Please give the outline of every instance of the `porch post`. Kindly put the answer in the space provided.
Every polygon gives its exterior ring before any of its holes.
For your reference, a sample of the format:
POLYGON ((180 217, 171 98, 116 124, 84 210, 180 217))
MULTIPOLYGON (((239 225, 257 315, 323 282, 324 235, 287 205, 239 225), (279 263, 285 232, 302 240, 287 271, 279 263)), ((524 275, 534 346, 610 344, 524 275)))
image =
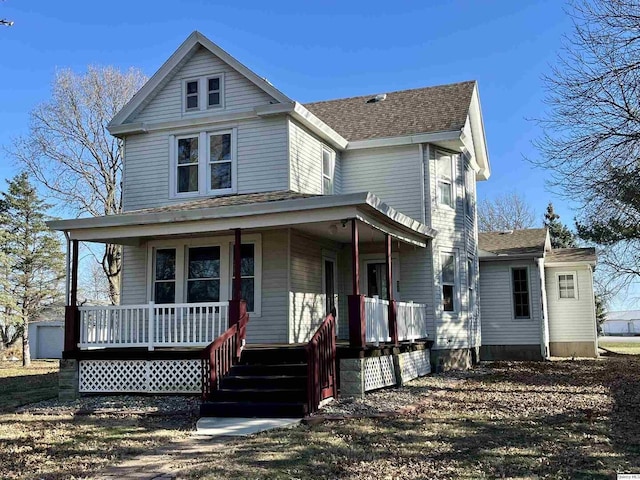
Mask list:
POLYGON ((65 327, 64 350, 69 351, 76 350, 79 341, 80 335, 79 314, 77 306, 78 262, 78 250, 79 252, 78 240, 71 240, 72 247, 71 252, 71 267, 69 273, 70 277, 70 288, 69 303, 65 308, 65 327))
POLYGON ((349 336, 350 346, 362 348, 366 345, 366 323, 364 307, 364 296, 360 294, 359 261, 359 236, 357 219, 353 218, 352 221, 352 280, 353 294, 348 296, 349 330, 349 336))
POLYGON ((392 264, 392 240, 390 234, 385 234, 385 252, 387 295, 389 302, 388 320, 389 326, 389 331, 392 343, 396 346, 398 343, 397 316, 397 304, 393 297, 393 287, 392 264))
POLYGON ((232 298, 229 303, 229 327, 239 322, 240 318, 241 285, 241 229, 239 228, 234 229, 235 234, 233 271, 232 294, 232 298))

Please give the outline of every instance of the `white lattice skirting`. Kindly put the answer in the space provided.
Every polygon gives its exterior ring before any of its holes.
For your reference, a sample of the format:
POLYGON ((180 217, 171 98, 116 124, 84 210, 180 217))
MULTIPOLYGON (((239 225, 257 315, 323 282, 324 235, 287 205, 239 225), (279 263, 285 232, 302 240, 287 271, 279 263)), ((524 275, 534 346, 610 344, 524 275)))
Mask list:
POLYGON ((416 350, 411 352, 401 353, 399 361, 402 366, 401 370, 402 374, 402 381, 405 382, 421 376, 427 375, 431 370, 429 350, 416 350))
POLYGON ((201 393, 201 360, 84 360, 79 362, 79 392, 84 393, 201 393))
POLYGON ((366 391, 377 389, 388 386, 392 386, 396 384, 396 378, 394 365, 392 356, 381 356, 379 357, 369 357, 365 359, 364 366, 364 374, 365 378, 364 382, 366 391))

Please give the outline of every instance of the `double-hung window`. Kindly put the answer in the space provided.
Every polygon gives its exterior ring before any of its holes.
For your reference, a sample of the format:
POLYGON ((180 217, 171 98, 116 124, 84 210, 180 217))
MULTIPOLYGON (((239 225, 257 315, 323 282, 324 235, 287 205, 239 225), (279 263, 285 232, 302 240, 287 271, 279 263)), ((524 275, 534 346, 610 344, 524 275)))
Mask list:
POLYGON ((176 198, 203 195, 214 195, 235 193, 237 184, 236 173, 236 148, 235 129, 222 131, 202 132, 170 137, 172 170, 171 181, 171 197, 176 198))
POLYGON ((209 159, 210 183, 209 187, 211 191, 222 190, 227 190, 232 188, 232 164, 233 160, 231 146, 231 139, 232 135, 229 131, 228 133, 212 134, 209 135, 209 159))
POLYGON ((562 273, 558 275, 558 295, 560 299, 573 299, 577 298, 575 280, 575 275, 572 273, 562 273))
POLYGON ((176 287, 176 248, 164 248, 155 250, 154 275, 154 301, 159 304, 175 303, 176 287))
POLYGON ((469 165, 465 165, 465 212, 466 216, 472 220, 473 216, 474 194, 472 185, 474 184, 473 172, 470 168, 469 165))
POLYGON ((220 299, 220 246, 206 246, 204 247, 193 247, 188 249, 187 274, 187 303, 208 302, 218 302, 220 299))
POLYGON ((185 82, 185 111, 195 111, 199 110, 199 80, 190 80, 185 82))
POLYGON ((334 194, 334 178, 335 160, 335 156, 334 152, 323 146, 322 151, 322 193, 327 195, 334 194))
POLYGON ((177 160, 177 193, 185 193, 198 192, 199 188, 199 136, 193 136, 177 137, 177 150, 176 154, 177 160))
POLYGON ((441 265, 441 275, 442 297, 442 307, 445 312, 456 312, 456 259, 454 253, 444 253, 440 255, 441 265))
POLYGON ((512 279, 512 290, 514 314, 515 319, 530 319, 530 303, 529 296, 528 267, 517 267, 511 269, 512 279))
POLYGON ((446 205, 452 208, 455 208, 454 200, 454 174, 455 170, 454 165, 454 155, 442 151, 436 150, 435 156, 436 158, 436 163, 438 202, 441 205, 446 205))
POLYGON ((207 108, 213 108, 222 106, 222 76, 216 76, 207 78, 207 108))

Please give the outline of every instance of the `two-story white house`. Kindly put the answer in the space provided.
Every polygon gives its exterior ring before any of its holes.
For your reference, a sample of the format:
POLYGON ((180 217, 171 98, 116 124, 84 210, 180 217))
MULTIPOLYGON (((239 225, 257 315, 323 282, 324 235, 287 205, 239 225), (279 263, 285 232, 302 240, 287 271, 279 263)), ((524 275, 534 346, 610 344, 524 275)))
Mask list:
MULTIPOLYGON (((119 391, 199 391, 202 380, 214 391, 220 378, 201 377, 201 350, 224 336, 208 354, 205 367, 223 376, 229 368, 218 371, 218 351, 236 349, 246 331, 246 346, 242 355, 264 351, 285 365, 305 363, 309 372, 338 357, 341 393, 351 393, 395 383, 435 366, 467 365, 476 360, 480 341, 476 207, 476 181, 488 179, 490 172, 477 85, 475 81, 320 102, 303 105, 288 97, 199 33, 194 31, 112 121, 108 129, 124 143, 123 214, 51 222, 51 226, 68 234, 71 256, 63 377, 71 391, 90 392, 119 391), (123 244, 121 306, 76 308, 77 245, 79 241, 123 244), (338 336, 337 350, 328 339, 330 326, 338 336), (302 343, 307 354, 292 353, 302 343), (311 361, 313 348, 322 351, 311 361)), ((305 378, 300 389, 315 389, 305 378)), ((240 401, 230 393, 221 400, 240 401)))

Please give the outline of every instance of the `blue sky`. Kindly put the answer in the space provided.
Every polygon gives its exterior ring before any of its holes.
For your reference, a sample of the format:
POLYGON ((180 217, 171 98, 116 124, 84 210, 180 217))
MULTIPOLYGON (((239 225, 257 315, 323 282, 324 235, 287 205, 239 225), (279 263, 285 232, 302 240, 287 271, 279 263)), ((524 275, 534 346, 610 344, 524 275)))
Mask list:
MULTIPOLYGON (((0 70, 0 146, 9 146, 13 137, 27 133, 29 109, 48 98, 50 85, 56 68, 68 67, 81 72, 89 64, 115 65, 124 69, 135 65, 150 76, 192 31, 197 29, 292 98, 302 102, 384 92, 473 79, 478 79, 492 171, 491 179, 478 185, 481 199, 517 190, 533 206, 540 217, 551 200, 565 223, 572 224, 575 213, 564 199, 555 196, 545 188, 545 172, 531 167, 523 158, 537 155, 530 142, 539 133, 531 119, 541 116, 544 109, 541 76, 549 71, 565 33, 572 27, 560 0, 507 0, 485 1, 462 0, 381 2, 377 1, 325 0, 321 2, 284 1, 270 2, 247 0, 230 2, 184 1, 112 1, 105 4, 99 2, 6 0, 0 3, 0 18, 9 18, 16 23, 12 28, 0 28, 0 45, 3 61, 0 70)), ((18 170, 0 148, 0 177, 9 178, 18 170)), ((627 300, 623 307, 640 308, 640 303, 627 300)))

